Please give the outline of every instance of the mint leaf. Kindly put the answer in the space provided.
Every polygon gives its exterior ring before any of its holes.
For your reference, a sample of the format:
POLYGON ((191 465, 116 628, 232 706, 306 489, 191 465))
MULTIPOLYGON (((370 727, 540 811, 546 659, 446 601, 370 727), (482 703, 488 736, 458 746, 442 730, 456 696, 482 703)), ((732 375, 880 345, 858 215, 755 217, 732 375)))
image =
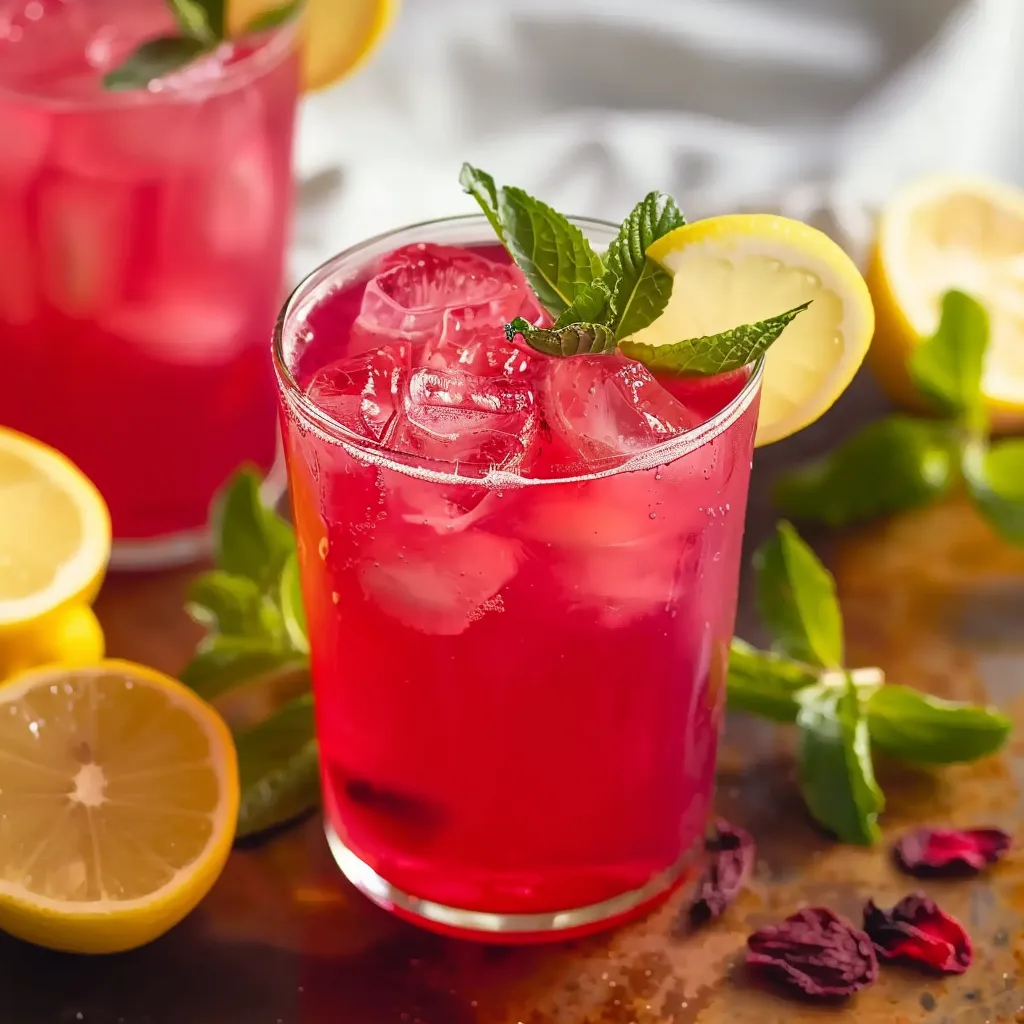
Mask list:
POLYGON ((550 207, 518 188, 510 187, 496 188, 493 177, 465 163, 459 176, 463 188, 476 199, 543 306, 556 319, 590 283, 604 274, 603 263, 580 229, 550 207))
POLYGON ((265 637, 229 636, 212 634, 202 641, 195 655, 179 676, 182 682, 206 700, 213 700, 239 685, 251 683, 281 671, 303 668, 307 661, 305 656, 265 637))
POLYGON ((777 504, 784 513, 795 518, 824 523, 836 527, 864 521, 883 515, 923 505, 949 491, 955 479, 958 458, 953 426, 947 423, 919 420, 904 416, 891 416, 870 424, 822 458, 802 466, 782 477, 775 491, 777 504))
POLYGON ((730 710, 740 711, 781 722, 792 722, 796 720, 800 706, 797 696, 800 691, 817 682, 817 674, 811 667, 776 653, 760 651, 738 638, 731 642, 727 681, 727 699, 730 710))
POLYGON ((522 317, 518 317, 505 327, 506 335, 510 343, 519 333, 531 348, 548 355, 564 357, 587 354, 606 354, 614 351, 616 346, 613 332, 610 328, 600 324, 586 323, 576 323, 559 328, 543 329, 535 327, 522 317))
POLYGON ((966 421, 970 426, 980 429, 984 422, 984 410, 981 389, 984 358, 989 339, 989 323, 986 308, 962 291, 950 290, 943 295, 940 324, 935 335, 921 343, 911 354, 908 368, 915 385, 923 392, 935 400, 944 411, 966 421))
POLYGON ((930 764, 967 763, 995 753, 1005 744, 1012 731, 1013 722, 996 709, 943 700, 905 686, 889 684, 876 691, 867 703, 867 718, 871 741, 876 747, 907 761, 930 764))
POLYGON ((224 38, 224 7, 223 0, 165 0, 175 18, 182 33, 186 36, 208 43, 218 42, 224 38))
POLYGON ((244 34, 256 34, 272 30, 289 21, 299 12, 302 0, 292 0, 292 1, 267 10, 258 15, 244 27, 244 34))
POLYGON ((236 838, 244 838, 288 822, 315 808, 320 801, 319 774, 312 696, 304 694, 285 705, 267 720, 236 738, 239 766, 241 795, 236 838))
POLYGON ((800 733, 799 766, 800 785, 806 805, 815 819, 844 842, 870 846, 881 836, 876 820, 884 805, 884 797, 874 777, 867 720, 862 714, 860 701, 852 680, 844 687, 817 686, 802 691, 797 722, 800 733))
POLYGON ((308 630, 301 590, 300 574, 297 554, 293 552, 286 563, 281 575, 279 601, 282 617, 289 642, 294 649, 309 654, 308 630))
POLYGON ((650 325, 664 310, 672 291, 673 277, 668 271, 646 256, 647 249, 656 241, 671 231, 685 224, 685 218, 673 198, 663 193, 650 192, 629 214, 606 253, 607 281, 612 289, 617 316, 614 323, 616 340, 626 337, 650 325))
POLYGON ((811 549, 788 522, 783 521, 778 524, 776 536, 760 547, 754 557, 756 596, 760 615, 773 634, 780 650, 798 661, 827 668, 841 668, 843 659, 843 624, 833 578, 811 549))
POLYGON ((556 330, 579 323, 605 324, 612 315, 612 291, 605 279, 598 278, 585 287, 559 316, 553 325, 556 330))
POLYGON ((188 590, 186 609, 193 619, 210 630, 223 635, 248 637, 252 639, 264 639, 277 643, 284 643, 285 628, 281 613, 273 602, 267 600, 256 583, 247 577, 231 574, 218 569, 200 575, 193 580, 188 590))
POLYGON ((642 363, 654 373, 714 375, 737 369, 747 365, 763 355, 795 318, 810 306, 808 302, 774 317, 752 324, 746 324, 719 334, 657 346, 625 340, 620 342, 619 348, 625 355, 642 363))
POLYGON ((183 67, 211 50, 213 44, 198 38, 177 36, 157 38, 142 44, 118 67, 104 75, 103 83, 106 90, 121 91, 146 88, 152 81, 157 80, 183 67))
POLYGON ((231 480, 216 502, 214 512, 215 556, 219 569, 251 579, 265 592, 276 588, 285 563, 296 547, 293 528, 272 510, 265 507, 260 497, 260 478, 256 471, 244 468, 231 480))
POLYGON ((1024 439, 1013 439, 996 443, 987 449, 976 443, 968 446, 964 453, 962 467, 969 495, 978 510, 1004 539, 1015 545, 1024 545, 1024 439))

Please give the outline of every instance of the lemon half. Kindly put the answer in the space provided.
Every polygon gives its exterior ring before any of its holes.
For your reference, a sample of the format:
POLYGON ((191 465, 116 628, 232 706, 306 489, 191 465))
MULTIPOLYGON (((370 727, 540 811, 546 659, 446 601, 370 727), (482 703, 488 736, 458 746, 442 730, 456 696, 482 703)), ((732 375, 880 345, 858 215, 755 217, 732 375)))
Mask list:
POLYGON ((151 669, 125 662, 108 661, 85 667, 36 669, 0 686, 0 930, 53 949, 84 953, 118 952, 147 943, 181 920, 211 888, 228 856, 235 832, 239 795, 237 761, 231 735, 219 715, 183 685, 151 669))
POLYGON ((767 352, 756 440, 757 445, 769 444, 798 431, 820 417, 848 386, 868 351, 874 324, 872 303, 863 278, 848 255, 832 239, 804 223, 769 214, 737 214, 710 218, 685 225, 660 238, 647 251, 647 255, 673 274, 673 287, 666 309, 654 323, 630 337, 632 341, 656 346, 724 332, 739 325, 768 319, 810 300, 811 306, 796 318, 767 352))
POLYGON ((881 213, 877 242, 868 268, 868 281, 878 314, 878 325, 869 363, 888 394, 900 404, 915 409, 928 408, 914 388, 907 371, 907 361, 914 347, 937 330, 943 292, 955 288, 969 293, 988 309, 991 333, 982 386, 994 427, 1001 429, 1024 428, 1024 191, 1013 186, 985 180, 950 177, 932 177, 912 182, 895 194, 881 213))
POLYGON ((102 583, 111 548, 111 524, 105 502, 93 484, 66 458, 41 442, 0 426, 0 636, 21 631, 63 608, 90 602, 102 583))

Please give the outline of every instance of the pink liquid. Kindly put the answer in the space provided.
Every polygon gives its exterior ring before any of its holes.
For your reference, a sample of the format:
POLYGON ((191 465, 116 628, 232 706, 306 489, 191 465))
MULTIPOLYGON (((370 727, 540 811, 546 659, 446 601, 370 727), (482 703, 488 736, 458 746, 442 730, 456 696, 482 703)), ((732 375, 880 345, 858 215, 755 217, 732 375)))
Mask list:
MULTIPOLYGON (((588 479, 730 405, 747 383, 746 371, 708 386, 674 382, 674 399, 635 364, 616 355, 554 360, 505 345, 496 323, 532 303, 525 289, 475 308, 480 334, 452 332, 441 308, 512 268, 482 269, 466 283, 418 267, 433 287, 404 289, 410 313, 377 302, 381 288, 365 276, 403 258, 402 250, 357 275, 342 260, 335 274, 343 289, 321 288, 316 305, 303 298, 283 329, 286 357, 308 397, 350 433, 348 449, 312 425, 285 388, 283 421, 311 642, 326 811, 330 827, 359 859, 402 892, 454 908, 517 915, 585 908, 666 878, 662 896, 702 838, 711 801, 728 644, 734 622, 741 540, 757 408, 756 398, 707 443, 608 476, 588 479), (445 453, 458 457, 461 478, 416 479, 417 468, 453 473, 445 453), (496 480, 486 464, 506 470, 496 480)), ((481 250, 501 263, 501 249, 481 250)))
POLYGON ((274 386, 266 346, 283 289, 283 264, 291 201, 290 156, 299 71, 294 47, 281 35, 225 47, 201 65, 163 81, 156 92, 104 93, 100 79, 142 40, 169 31, 172 22, 162 0, 0 0, 0 356, 0 423, 39 437, 66 453, 97 483, 110 506, 116 540, 157 538, 203 527, 214 492, 243 461, 268 469, 275 455, 274 386))

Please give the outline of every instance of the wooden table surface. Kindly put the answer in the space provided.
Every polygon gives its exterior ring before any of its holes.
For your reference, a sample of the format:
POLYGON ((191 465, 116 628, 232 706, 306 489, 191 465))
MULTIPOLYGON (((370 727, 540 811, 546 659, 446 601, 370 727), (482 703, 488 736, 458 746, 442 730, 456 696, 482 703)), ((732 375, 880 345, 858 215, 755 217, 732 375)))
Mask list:
MULTIPOLYGON (((807 902, 825 903, 855 918, 865 897, 891 904, 916 884, 894 872, 884 850, 841 847, 816 832, 800 806, 787 730, 736 718, 728 724, 717 787, 721 812, 753 833, 760 849, 756 882, 721 921, 693 936, 679 926, 679 899, 637 924, 601 937, 564 946, 504 950, 442 940, 397 922, 356 894, 332 866, 317 819, 257 847, 235 852, 213 893, 187 921, 154 945, 127 955, 92 959, 61 956, 0 938, 0 1024, 584 1024, 809 1024, 815 1022, 974 1024, 1024 1021, 1024 861, 1021 786, 1024 782, 1024 730, 1002 757, 935 775, 884 768, 880 774, 890 802, 883 821, 888 837, 913 823, 998 824, 1016 835, 1019 849, 987 875, 972 881, 926 883, 922 887, 968 925, 978 953, 969 973, 949 981, 893 967, 846 1007, 816 1007, 787 1000, 750 985, 737 965, 748 931, 807 902)), ((968 509, 955 503, 910 515, 827 544, 846 614, 851 661, 883 665, 890 677, 947 696, 997 702, 1024 726, 1024 554, 1001 546, 968 509)), ((187 659, 198 635, 181 610, 189 572, 111 578, 98 604, 112 653, 176 672, 187 659)), ((748 526, 750 549, 771 529, 770 483, 781 467, 822 448, 881 407, 871 385, 862 379, 816 429, 758 454, 748 526)), ((748 587, 743 587, 739 633, 757 642, 748 587)))

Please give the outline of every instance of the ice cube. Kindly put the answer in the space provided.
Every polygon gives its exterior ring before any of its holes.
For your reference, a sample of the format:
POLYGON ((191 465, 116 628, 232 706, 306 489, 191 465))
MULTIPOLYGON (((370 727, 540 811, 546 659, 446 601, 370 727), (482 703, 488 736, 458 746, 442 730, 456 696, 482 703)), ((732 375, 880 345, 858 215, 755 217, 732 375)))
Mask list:
POLYGON ((445 310, 440 337, 425 344, 421 364, 431 369, 467 372, 479 376, 525 377, 531 373, 535 358, 531 354, 508 341, 502 325, 494 323, 493 318, 473 306, 463 306, 445 310))
POLYGON ((487 467, 511 468, 521 460, 536 424, 534 396, 530 386, 523 381, 422 368, 411 373, 402 410, 389 437, 389 443, 401 451, 428 459, 487 467))
POLYGON ((521 550, 517 542, 476 529, 450 535, 407 528, 376 535, 357 571, 364 594, 384 612, 410 628, 433 635, 459 635, 486 612, 500 610, 500 591, 517 573, 521 550))
POLYGON ((130 345, 142 350, 152 358, 171 364, 192 366, 217 365, 228 362, 243 348, 252 342, 253 334, 245 329, 249 310, 239 297, 202 289, 193 284, 189 287, 168 285, 146 300, 119 305, 100 319, 101 326, 130 345))
POLYGON ((403 383, 410 364, 410 343, 397 343, 379 349, 372 353, 337 361, 319 370, 306 387, 307 393, 317 406, 340 423, 359 434, 380 441, 384 435, 396 412, 403 383))
POLYGON ((115 186, 69 178, 48 179, 37 192, 42 283, 45 298, 66 316, 83 318, 97 316, 116 304, 122 292, 130 258, 129 248, 133 223, 133 195, 115 186))
MULTIPOLYGON (((229 257, 250 255, 258 260, 274 234, 277 205, 274 167, 266 137, 259 132, 250 137, 245 145, 222 163, 209 180, 203 201, 206 235, 215 253, 229 257)), ((282 188, 281 205, 286 202, 282 188)))
POLYGON ((595 355, 550 360, 545 367, 541 399, 548 425, 585 461, 605 459, 618 455, 630 455, 650 449, 671 437, 699 425, 701 419, 662 388, 643 365, 618 355, 595 355))
POLYGON ((427 340, 440 334, 444 313, 448 308, 473 306, 482 322, 485 318, 495 325, 503 324, 517 315, 524 301, 524 290, 520 273, 512 266, 495 263, 469 251, 437 246, 424 245, 418 257, 405 259, 374 277, 367 284, 357 325, 363 331, 418 340, 427 340))

